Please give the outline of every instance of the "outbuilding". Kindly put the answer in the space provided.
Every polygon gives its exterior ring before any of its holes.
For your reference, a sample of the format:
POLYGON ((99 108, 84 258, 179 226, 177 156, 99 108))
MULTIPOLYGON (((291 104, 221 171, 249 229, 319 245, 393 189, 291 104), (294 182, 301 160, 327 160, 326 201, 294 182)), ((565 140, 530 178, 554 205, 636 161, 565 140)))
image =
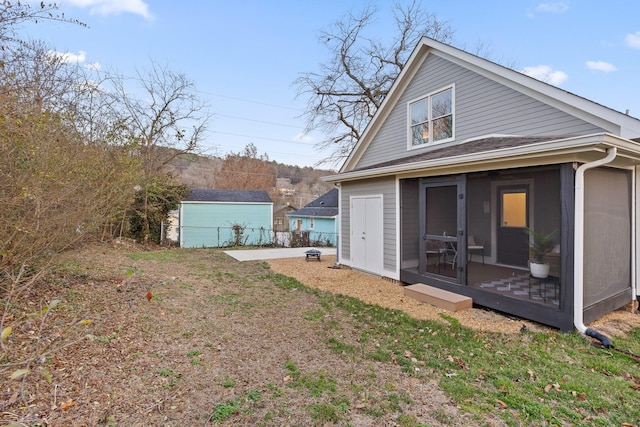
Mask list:
POLYGON ((185 248, 208 247, 222 247, 255 245, 260 246, 269 244, 271 240, 273 213, 273 203, 266 191, 226 190, 209 190, 197 189, 191 191, 180 204, 180 246, 185 248))

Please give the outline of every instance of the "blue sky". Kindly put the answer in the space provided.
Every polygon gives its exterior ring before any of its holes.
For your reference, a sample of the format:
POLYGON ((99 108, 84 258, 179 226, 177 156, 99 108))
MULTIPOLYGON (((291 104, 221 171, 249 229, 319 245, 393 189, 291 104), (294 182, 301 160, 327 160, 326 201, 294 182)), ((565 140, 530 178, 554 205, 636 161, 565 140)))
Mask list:
MULTIPOLYGON (((328 154, 316 150, 314 145, 323 135, 301 135, 305 124, 301 117, 306 99, 296 97, 297 89, 293 82, 301 73, 319 70, 319 64, 327 61, 329 54, 317 40, 318 32, 351 11, 359 11, 368 4, 376 4, 380 12, 375 23, 376 34, 383 40, 393 37, 390 2, 345 0, 198 1, 142 0, 64 0, 58 3, 66 16, 85 22, 90 28, 47 22, 24 26, 24 36, 48 41, 57 51, 71 54, 84 64, 131 76, 148 67, 151 60, 183 73, 193 81, 213 115, 204 147, 209 154, 222 156, 230 151, 239 152, 250 142, 273 160, 291 165, 311 166, 328 154)), ((640 2, 617 0, 547 0, 435 0, 422 2, 423 7, 455 30, 455 45, 472 51, 479 42, 490 48, 492 60, 528 73, 564 89, 619 111, 640 117, 640 2)), ((399 4, 408 4, 411 0, 399 0, 399 4)))

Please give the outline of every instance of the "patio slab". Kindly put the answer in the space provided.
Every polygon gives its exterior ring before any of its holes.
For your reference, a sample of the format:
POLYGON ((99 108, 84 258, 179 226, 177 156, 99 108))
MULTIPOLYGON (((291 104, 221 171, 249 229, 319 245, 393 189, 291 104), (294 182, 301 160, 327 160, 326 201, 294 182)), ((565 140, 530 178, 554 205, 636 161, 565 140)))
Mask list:
POLYGON ((320 250, 322 257, 326 259, 335 258, 336 254, 336 248, 326 248, 304 247, 302 248, 273 248, 261 249, 239 250, 227 250, 223 252, 239 261, 244 261, 263 260, 285 258, 294 258, 298 257, 302 258, 306 258, 306 252, 312 249, 320 250))

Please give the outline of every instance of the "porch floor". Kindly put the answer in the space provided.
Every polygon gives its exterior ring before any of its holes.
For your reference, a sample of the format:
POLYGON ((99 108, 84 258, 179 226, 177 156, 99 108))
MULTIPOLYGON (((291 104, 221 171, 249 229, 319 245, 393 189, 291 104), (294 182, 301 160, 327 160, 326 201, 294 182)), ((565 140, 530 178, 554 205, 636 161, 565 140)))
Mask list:
MULTIPOLYGON (((560 284, 558 279, 552 277, 543 280, 531 278, 526 270, 476 262, 469 262, 467 266, 468 272, 468 286, 482 289, 489 292, 493 292, 515 298, 533 301, 539 303, 559 307, 560 284)), ((449 265, 427 265, 427 272, 449 277, 455 277, 456 271, 449 265)))

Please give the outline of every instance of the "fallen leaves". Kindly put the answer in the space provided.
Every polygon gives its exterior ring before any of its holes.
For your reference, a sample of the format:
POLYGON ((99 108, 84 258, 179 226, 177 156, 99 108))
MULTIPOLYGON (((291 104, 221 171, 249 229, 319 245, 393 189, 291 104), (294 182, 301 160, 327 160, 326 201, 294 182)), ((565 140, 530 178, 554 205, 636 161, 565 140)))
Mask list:
POLYGON ((152 299, 153 295, 150 290, 146 293, 146 297, 147 301, 150 301, 152 299))
POLYGON ((65 411, 73 406, 77 404, 78 403, 70 399, 68 401, 61 404, 60 407, 61 410, 65 411))
POLYGON ((20 379, 29 374, 30 374, 31 371, 28 369, 18 369, 11 374, 10 379, 15 380, 20 379))
POLYGON ((545 393, 547 393, 553 389, 554 391, 559 392, 561 391, 560 385, 558 383, 554 383, 552 384, 547 384, 544 388, 545 393))
POLYGON ((464 371, 468 370, 467 369, 465 362, 461 358, 457 356, 453 356, 449 355, 446 359, 448 361, 454 363, 458 366, 458 368, 464 371))

